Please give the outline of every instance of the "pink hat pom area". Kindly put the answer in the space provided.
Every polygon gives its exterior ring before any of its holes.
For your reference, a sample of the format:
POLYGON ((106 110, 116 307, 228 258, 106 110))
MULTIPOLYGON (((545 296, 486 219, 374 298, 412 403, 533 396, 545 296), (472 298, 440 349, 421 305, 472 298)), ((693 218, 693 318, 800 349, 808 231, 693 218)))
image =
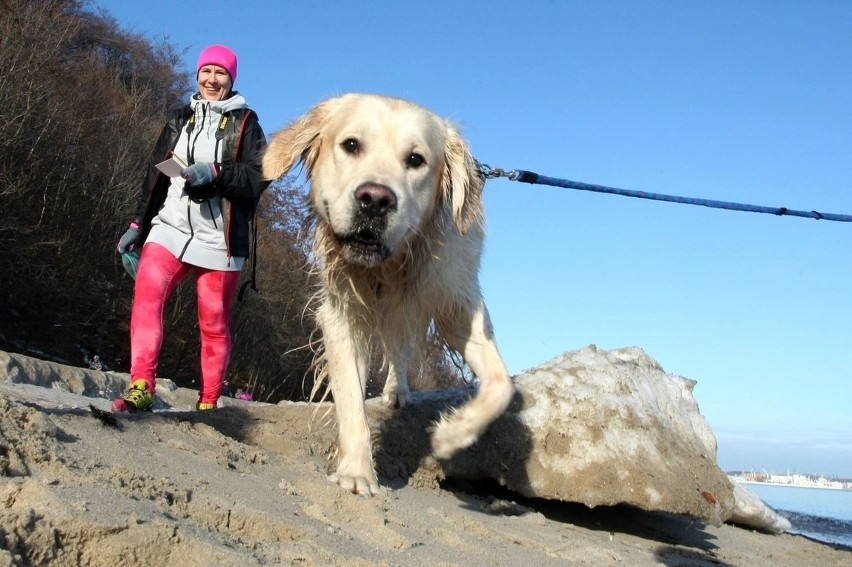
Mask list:
POLYGON ((206 65, 216 65, 225 69, 228 73, 231 79, 232 84, 235 83, 237 75, 237 56, 231 49, 226 46, 217 44, 205 48, 199 56, 197 65, 196 72, 206 65))

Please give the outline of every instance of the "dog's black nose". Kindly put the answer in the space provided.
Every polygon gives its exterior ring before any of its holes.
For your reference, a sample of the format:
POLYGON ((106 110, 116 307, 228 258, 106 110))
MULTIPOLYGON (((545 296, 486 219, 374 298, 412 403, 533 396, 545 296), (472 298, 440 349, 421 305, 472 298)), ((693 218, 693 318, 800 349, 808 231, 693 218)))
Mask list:
POLYGON ((394 192, 388 187, 384 185, 372 183, 364 183, 357 188, 355 192, 355 199, 357 200, 362 211, 368 215, 373 216, 377 216, 382 215, 397 208, 397 198, 394 192))

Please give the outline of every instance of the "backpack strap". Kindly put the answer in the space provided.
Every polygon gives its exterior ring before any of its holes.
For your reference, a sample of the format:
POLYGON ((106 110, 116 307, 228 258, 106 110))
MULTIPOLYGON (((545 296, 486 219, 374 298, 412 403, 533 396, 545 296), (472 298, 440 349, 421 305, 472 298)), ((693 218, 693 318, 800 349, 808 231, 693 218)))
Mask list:
MULTIPOLYGON (((249 285, 251 285, 251 289, 259 293, 259 290, 256 284, 257 268, 257 234, 256 207, 253 207, 251 217, 249 221, 252 227, 251 238, 251 251, 249 261, 251 264, 251 278, 242 284, 237 295, 237 301, 241 302, 249 285)), ((250 109, 246 109, 243 115, 237 138, 237 144, 235 148, 233 159, 237 160, 240 154, 246 126, 250 118, 255 113, 250 109)), ((225 129, 220 123, 220 131, 225 129)))
POLYGON ((257 260, 257 226, 256 221, 253 217, 250 222, 252 226, 252 250, 249 260, 251 263, 251 278, 242 284, 237 295, 237 301, 241 302, 244 296, 246 289, 250 284, 252 290, 259 293, 259 290, 256 284, 257 260))

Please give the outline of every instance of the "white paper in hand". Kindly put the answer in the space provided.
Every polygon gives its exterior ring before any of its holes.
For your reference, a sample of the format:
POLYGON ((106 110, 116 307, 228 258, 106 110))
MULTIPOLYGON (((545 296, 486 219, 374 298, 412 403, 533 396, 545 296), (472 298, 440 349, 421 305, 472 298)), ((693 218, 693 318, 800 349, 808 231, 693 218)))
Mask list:
POLYGON ((173 154, 170 158, 155 165, 156 168, 169 177, 181 177, 181 172, 187 165, 178 157, 173 154))

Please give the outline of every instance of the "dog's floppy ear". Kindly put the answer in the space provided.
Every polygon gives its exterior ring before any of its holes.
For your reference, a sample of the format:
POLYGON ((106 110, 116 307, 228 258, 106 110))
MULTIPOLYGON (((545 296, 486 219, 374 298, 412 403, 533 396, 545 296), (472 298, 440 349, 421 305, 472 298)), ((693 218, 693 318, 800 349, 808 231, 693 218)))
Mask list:
POLYGON ((273 134, 270 142, 266 148, 262 160, 262 170, 265 180, 274 180, 286 174, 300 161, 305 162, 310 176, 311 167, 319 150, 319 137, 326 113, 324 103, 316 106, 285 128, 273 134))
POLYGON ((482 204, 481 200, 484 180, 467 145, 458 132, 452 125, 448 125, 445 152, 445 168, 442 180, 442 191, 445 199, 451 203, 454 221, 460 232, 464 234, 473 226, 482 220, 482 204))

